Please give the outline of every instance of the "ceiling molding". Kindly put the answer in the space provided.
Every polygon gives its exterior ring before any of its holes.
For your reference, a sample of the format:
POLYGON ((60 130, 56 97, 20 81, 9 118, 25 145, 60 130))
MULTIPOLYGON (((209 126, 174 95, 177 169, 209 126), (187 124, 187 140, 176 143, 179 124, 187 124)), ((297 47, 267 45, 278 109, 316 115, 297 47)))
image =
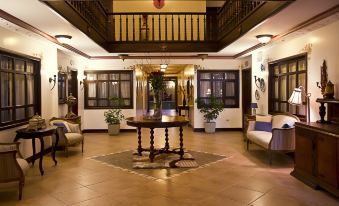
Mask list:
MULTIPOLYGON (((125 56, 124 60, 131 59, 164 59, 164 57, 164 56, 157 56, 153 55, 153 56, 144 55, 140 56, 132 55, 127 55, 129 56, 125 56)), ((199 54, 197 55, 188 55, 178 56, 180 55, 166 56, 165 58, 168 59, 202 59, 202 58, 199 54)), ((92 56, 88 59, 94 60, 98 60, 103 59, 107 60, 114 59, 121 59, 121 57, 117 56, 92 56)), ((203 59, 234 59, 234 56, 226 56, 218 55, 220 56, 212 55, 208 55, 203 59)))

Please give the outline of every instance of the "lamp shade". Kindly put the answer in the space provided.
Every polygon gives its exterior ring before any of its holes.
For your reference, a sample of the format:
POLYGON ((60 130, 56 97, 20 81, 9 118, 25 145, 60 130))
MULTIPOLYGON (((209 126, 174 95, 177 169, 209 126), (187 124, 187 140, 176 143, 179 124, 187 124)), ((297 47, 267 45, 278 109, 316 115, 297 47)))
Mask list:
POLYGON ((295 105, 302 105, 302 92, 301 88, 295 88, 291 96, 288 101, 290 104, 295 105))
POLYGON ((250 108, 254 109, 252 108, 258 108, 258 107, 257 103, 251 103, 250 108))
POLYGON ((266 44, 266 43, 270 42, 273 36, 273 35, 268 34, 265 34, 261 35, 257 35, 256 37, 260 43, 266 44))

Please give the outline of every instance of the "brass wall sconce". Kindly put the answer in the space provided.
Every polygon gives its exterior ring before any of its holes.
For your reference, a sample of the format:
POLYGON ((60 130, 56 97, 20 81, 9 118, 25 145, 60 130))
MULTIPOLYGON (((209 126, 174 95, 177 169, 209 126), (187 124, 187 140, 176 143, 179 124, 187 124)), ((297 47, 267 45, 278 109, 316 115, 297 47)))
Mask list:
POLYGON ((81 89, 82 91, 84 88, 84 87, 87 76, 82 76, 84 77, 80 78, 80 81, 79 81, 81 89))
POLYGON ((54 75, 54 76, 49 78, 49 83, 52 83, 53 81, 53 87, 51 88, 51 92, 53 90, 56 84, 56 75, 54 75))

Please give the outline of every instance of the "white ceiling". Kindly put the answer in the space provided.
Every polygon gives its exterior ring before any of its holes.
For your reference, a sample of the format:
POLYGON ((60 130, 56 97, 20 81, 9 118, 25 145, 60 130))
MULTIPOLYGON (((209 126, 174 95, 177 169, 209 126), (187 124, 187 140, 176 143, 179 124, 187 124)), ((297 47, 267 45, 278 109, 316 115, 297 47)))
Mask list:
MULTIPOLYGON (((72 36, 70 45, 79 50, 91 56, 114 56, 118 55, 109 53, 98 45, 92 40, 43 3, 37 0, 0 0, 0 8, 6 12, 37 28, 46 33, 52 36, 59 34, 67 34, 72 36)), ((279 13, 271 17, 244 35, 239 39, 228 46, 218 53, 213 53, 213 55, 221 55, 232 56, 258 44, 255 36, 261 34, 270 34, 277 35, 285 32, 297 25, 334 6, 338 4, 338 0, 297 0, 279 13)), ((28 31, 22 30, 16 31, 27 35, 28 31)), ((0 24, 3 28, 6 24, 3 19, 0 24)), ((44 38, 36 35, 30 35, 34 38, 44 38)), ((223 2, 217 1, 210 1, 214 4, 223 2)), ((185 53, 185 55, 191 55, 196 53, 185 53)), ((178 53, 171 55, 183 55, 178 53)), ((327 20, 320 25, 326 24, 327 20)))

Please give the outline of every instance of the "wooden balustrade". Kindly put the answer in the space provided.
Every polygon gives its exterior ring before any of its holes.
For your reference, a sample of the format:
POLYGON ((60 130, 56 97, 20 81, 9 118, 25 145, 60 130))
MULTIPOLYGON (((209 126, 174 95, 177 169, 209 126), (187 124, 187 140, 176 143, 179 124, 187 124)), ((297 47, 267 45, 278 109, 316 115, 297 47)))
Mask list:
POLYGON ((114 41, 119 42, 144 41, 157 42, 180 41, 204 41, 208 40, 206 28, 206 13, 164 13, 112 13, 108 15, 113 19, 114 41))

